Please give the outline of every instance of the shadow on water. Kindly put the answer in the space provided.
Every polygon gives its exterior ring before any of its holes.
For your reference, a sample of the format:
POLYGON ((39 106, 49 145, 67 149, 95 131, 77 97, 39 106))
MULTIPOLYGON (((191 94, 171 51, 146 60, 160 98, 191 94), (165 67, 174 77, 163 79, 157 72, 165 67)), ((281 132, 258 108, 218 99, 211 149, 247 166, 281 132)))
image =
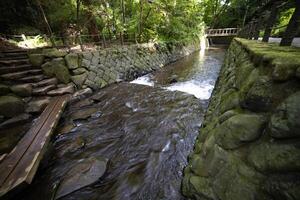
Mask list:
MULTIPOLYGON (((71 183, 79 174, 91 169, 89 165, 82 167, 82 162, 91 158, 99 158, 107 160, 105 173, 95 182, 59 198, 66 200, 116 199, 120 200, 127 199, 168 199, 177 200, 184 199, 180 192, 182 172, 187 163, 187 157, 192 149, 208 103, 207 97, 200 99, 190 94, 172 90, 168 88, 177 84, 194 81, 195 84, 201 84, 206 81, 214 84, 223 59, 224 51, 208 51, 206 55, 195 54, 148 76, 150 80, 156 87, 127 83, 116 84, 101 90, 87 98, 69 105, 64 114, 57 131, 57 135, 53 143, 53 152, 46 165, 40 169, 32 185, 20 195, 18 199, 38 200, 43 199, 54 199, 59 187, 65 183, 66 175, 71 178, 71 183), (178 79, 175 83, 169 83, 170 77, 178 79)), ((89 182, 87 177, 81 177, 81 180, 89 182)))

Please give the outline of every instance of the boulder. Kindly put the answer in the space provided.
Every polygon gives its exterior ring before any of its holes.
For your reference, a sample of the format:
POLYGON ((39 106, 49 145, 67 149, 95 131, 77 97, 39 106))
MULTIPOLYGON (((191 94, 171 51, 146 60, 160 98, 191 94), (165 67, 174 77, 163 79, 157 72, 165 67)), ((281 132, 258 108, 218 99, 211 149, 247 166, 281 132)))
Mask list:
POLYGON ((31 113, 41 113, 50 102, 51 98, 49 97, 45 97, 43 98, 37 99, 29 102, 28 105, 27 109, 26 107, 26 112, 31 113))
POLYGON ((47 61, 49 62, 44 63, 41 67, 43 71, 43 72, 46 76, 50 76, 51 77, 55 75, 54 71, 54 67, 52 65, 51 61, 47 61))
POLYGON ((273 104, 273 95, 274 91, 272 91, 273 89, 273 85, 272 81, 269 77, 265 76, 262 76, 257 79, 247 93, 243 99, 241 103, 242 107, 256 112, 259 111, 259 112, 263 112, 267 111, 271 109, 273 104))
POLYGON ((61 82, 66 84, 70 82, 70 76, 68 68, 64 65, 56 65, 54 69, 54 73, 56 78, 61 82))
POLYGON ((58 127, 56 133, 60 135, 65 134, 72 132, 72 128, 73 130, 76 126, 72 123, 67 123, 69 124, 66 124, 60 127, 58 127))
POLYGON ((295 172, 300 170, 300 152, 299 148, 295 145, 287 143, 271 142, 265 142, 256 145, 252 147, 249 153, 248 157, 248 161, 258 170, 262 172, 266 172, 285 173, 295 171, 295 172))
POLYGON ((72 80, 74 84, 75 82, 75 84, 78 88, 82 88, 81 87, 85 81, 87 77, 87 74, 83 74, 79 75, 71 76, 71 80, 72 80))
POLYGON ((215 199, 230 200, 237 200, 241 199, 245 200, 264 199, 269 199, 267 195, 261 186, 264 179, 263 175, 257 172, 252 168, 246 165, 243 161, 238 158, 231 157, 227 164, 220 171, 220 173, 216 174, 212 186, 213 190, 218 198, 215 199))
POLYGON ((108 160, 105 158, 100 157, 94 158, 95 157, 90 157, 90 158, 78 160, 78 162, 67 171, 62 180, 56 193, 55 199, 58 199, 67 195, 82 188, 92 184, 96 182, 99 178, 103 176, 106 170, 108 160))
POLYGON ((9 93, 10 93, 10 89, 9 86, 2 84, 0 84, 0 96, 5 95, 9 93))
POLYGON ((45 56, 42 54, 29 54, 29 60, 32 65, 36 67, 41 66, 43 63, 45 59, 45 56))
POLYGON ((24 112, 25 108, 24 102, 19 98, 14 96, 1 96, 0 99, 0 115, 7 117, 13 117, 24 112))
POLYGON ((197 193, 201 193, 201 197, 204 199, 213 199, 215 195, 214 195, 212 187, 210 187, 210 183, 209 179, 205 178, 206 177, 194 176, 193 175, 188 178, 186 178, 186 183, 183 184, 183 192, 186 196, 189 193, 187 189, 185 189, 188 184, 189 191, 190 190, 194 191, 197 193))
POLYGON ((0 129, 8 128, 18 125, 28 122, 31 120, 31 115, 29 114, 24 113, 9 119, 0 124, 0 129))
POLYGON ((219 126, 215 129, 213 130, 218 145, 225 149, 234 149, 239 147, 243 145, 247 142, 250 142, 255 140, 259 138, 262 133, 262 129, 263 129, 266 122, 266 120, 264 116, 255 114, 237 114, 224 122, 219 126))
POLYGON ((82 74, 87 72, 88 71, 84 68, 78 68, 76 69, 75 69, 72 71, 74 75, 77 75, 82 74))
POLYGON ((44 74, 51 77, 54 76, 61 82, 66 84, 70 82, 70 74, 68 69, 65 64, 65 62, 63 58, 56 58, 51 61, 47 62, 46 63, 42 65, 42 69, 44 74))
POLYGON ((49 91, 47 94, 51 96, 54 96, 66 94, 70 94, 74 93, 74 88, 73 84, 69 84, 63 87, 61 87, 57 89, 49 91))
POLYGON ((275 138, 287 138, 300 137, 300 103, 299 105, 300 99, 300 92, 297 92, 290 96, 286 99, 278 106, 274 112, 271 117, 270 124, 269 122, 270 135, 275 138))
POLYGON ((55 67, 57 65, 64 65, 65 67, 66 64, 64 59, 62 58, 55 58, 51 60, 52 67, 53 65, 55 67))
POLYGON ((272 75, 273 80, 278 81, 286 81, 290 79, 290 78, 294 76, 296 70, 294 66, 290 66, 286 64, 282 64, 280 65, 276 65, 274 68, 272 75))
POLYGON ((296 71, 296 76, 299 80, 300 78, 300 67, 298 67, 296 71))
POLYGON ((83 120, 88 118, 92 116, 91 115, 97 112, 98 110, 99 109, 95 107, 91 107, 91 108, 82 109, 75 112, 71 114, 71 119, 74 120, 83 120))
POLYGON ((31 96, 32 92, 32 85, 30 84, 21 84, 19 85, 15 85, 10 88, 13 93, 17 95, 22 97, 26 97, 31 96))
POLYGON ((73 100, 78 99, 80 99, 86 96, 87 95, 92 94, 92 92, 93 92, 91 88, 84 88, 86 89, 82 89, 75 92, 72 97, 73 100))
POLYGON ((63 57, 67 55, 67 52, 63 51, 59 51, 58 49, 53 48, 51 49, 43 49, 43 54, 45 57, 54 58, 59 57, 63 57))
POLYGON ((66 63, 68 68, 71 69, 75 69, 79 67, 79 58, 78 54, 74 53, 71 53, 67 55, 66 54, 65 59, 66 63))

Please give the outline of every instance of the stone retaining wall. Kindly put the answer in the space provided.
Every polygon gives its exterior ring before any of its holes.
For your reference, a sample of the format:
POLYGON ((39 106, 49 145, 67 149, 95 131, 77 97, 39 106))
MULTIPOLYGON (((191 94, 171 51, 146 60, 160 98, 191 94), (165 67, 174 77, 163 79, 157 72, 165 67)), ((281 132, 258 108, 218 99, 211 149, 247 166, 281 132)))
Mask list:
POLYGON ((189 163, 184 172, 184 178, 182 186, 184 195, 194 199, 234 200, 275 199, 300 199, 300 71, 300 49, 288 47, 280 47, 276 45, 266 44, 240 39, 234 39, 228 51, 207 112, 193 151, 189 158, 189 163))
POLYGON ((124 80, 132 80, 138 76, 145 74, 158 69, 169 63, 177 60, 192 53, 193 52, 200 49, 200 42, 196 39, 193 44, 185 45, 176 45, 156 44, 152 43, 126 46, 121 46, 110 48, 79 53, 67 53, 55 51, 41 54, 31 54, 32 63, 36 63, 36 65, 40 65, 47 76, 54 76, 59 80, 65 84, 71 81, 76 85, 78 89, 89 87, 93 89, 97 89, 102 88, 110 84, 124 80), (52 59, 43 59, 44 54, 45 56, 52 59), (52 53, 52 56, 47 55, 52 53))

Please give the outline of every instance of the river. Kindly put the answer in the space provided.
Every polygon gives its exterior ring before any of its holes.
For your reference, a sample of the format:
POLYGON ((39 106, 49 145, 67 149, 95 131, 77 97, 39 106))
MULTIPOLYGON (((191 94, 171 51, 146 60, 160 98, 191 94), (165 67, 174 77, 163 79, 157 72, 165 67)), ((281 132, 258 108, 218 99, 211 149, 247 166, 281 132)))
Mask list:
POLYGON ((181 183, 183 170, 187 163, 187 158, 192 149, 207 107, 209 98, 213 88, 223 61, 225 50, 216 48, 195 53, 175 63, 169 65, 160 70, 137 79, 129 83, 125 82, 109 86, 78 102, 71 103, 66 109, 56 131, 56 136, 50 149, 48 159, 43 162, 32 184, 17 197, 17 199, 39 200, 43 199, 86 200, 124 200, 144 199, 148 200, 167 199, 178 200, 185 199, 180 192, 181 183))

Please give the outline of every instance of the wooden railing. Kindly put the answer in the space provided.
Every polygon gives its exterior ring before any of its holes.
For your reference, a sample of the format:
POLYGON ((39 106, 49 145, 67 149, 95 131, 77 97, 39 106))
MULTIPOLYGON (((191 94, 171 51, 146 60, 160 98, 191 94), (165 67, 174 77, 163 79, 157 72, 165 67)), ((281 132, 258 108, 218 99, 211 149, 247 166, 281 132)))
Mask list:
POLYGON ((225 28, 221 29, 207 29, 205 32, 205 33, 207 37, 211 37, 228 36, 234 36, 238 35, 238 34, 240 30, 239 28, 225 28))

